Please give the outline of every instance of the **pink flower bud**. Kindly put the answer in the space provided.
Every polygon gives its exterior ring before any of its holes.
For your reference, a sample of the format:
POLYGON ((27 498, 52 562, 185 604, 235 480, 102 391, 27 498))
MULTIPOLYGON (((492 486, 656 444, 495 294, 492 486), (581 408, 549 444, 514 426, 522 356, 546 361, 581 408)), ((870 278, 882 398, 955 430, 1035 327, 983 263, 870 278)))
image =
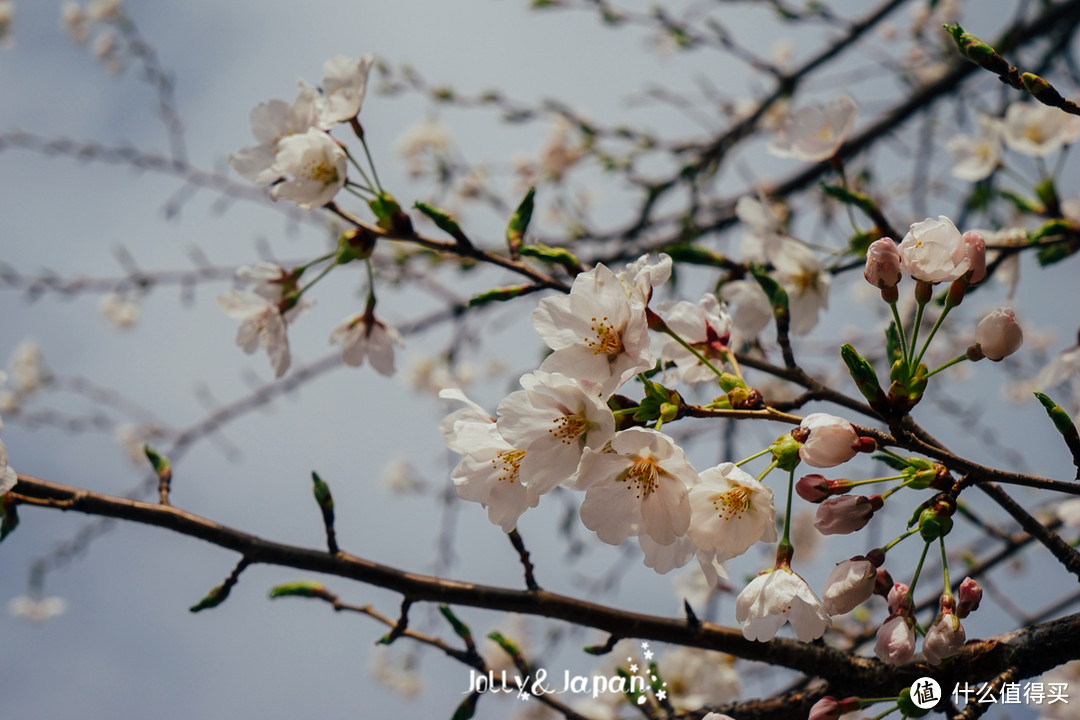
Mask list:
POLYGON ((993 311, 981 320, 976 329, 976 343, 984 356, 993 361, 997 362, 1012 354, 1021 347, 1023 340, 1022 330, 1016 320, 1012 308, 1002 307, 993 311))
POLYGON ((867 558, 857 557, 838 564, 826 579, 822 595, 824 610, 831 615, 847 613, 870 598, 874 591, 877 575, 876 567, 867 558))
POLYGON ((793 432, 793 437, 800 429, 805 438, 797 437, 802 443, 799 453, 801 460, 814 467, 822 468, 833 467, 849 460, 856 455, 859 436, 851 423, 841 418, 823 413, 813 413, 802 420, 799 429, 793 432))
POLYGON ((958 590, 958 596, 959 602, 956 608, 956 613, 958 617, 963 618, 967 617, 970 613, 978 609, 982 598, 982 589, 978 583, 973 578, 967 577, 961 584, 958 590))
POLYGON ((870 284, 883 289, 897 286, 901 278, 901 259, 900 252, 892 238, 883 237, 873 242, 866 251, 866 266, 864 272, 864 277, 870 284))
POLYGON ((887 596, 888 608, 891 614, 895 614, 899 612, 902 606, 906 605, 906 600, 909 590, 909 586, 904 583, 896 583, 889 592, 887 596))
POLYGON ((986 260, 986 242, 982 234, 976 231, 969 231, 963 234, 963 239, 967 247, 967 255, 971 262, 971 267, 968 273, 968 281, 972 286, 980 283, 987 277, 986 260))
POLYGON ((909 661, 915 653, 916 636, 913 626, 913 621, 909 616, 901 614, 893 614, 883 623, 876 636, 875 654, 882 662, 893 665, 900 665, 909 661))
POLYGON ((826 499, 818 506, 814 524, 818 531, 825 535, 838 534, 846 534, 857 531, 865 526, 873 515, 875 511, 883 506, 883 501, 880 496, 867 497, 861 496, 845 496, 826 499))
POLYGON ((860 708, 860 703, 858 698, 850 697, 843 700, 838 700, 831 696, 825 696, 815 703, 811 708, 808 718, 808 720, 836 720, 842 715, 860 708))
POLYGON ((966 642, 966 633, 958 618, 952 613, 942 613, 938 618, 934 625, 928 630, 923 643, 923 651, 929 664, 936 666, 944 660, 957 654, 966 642))
MULTIPOLYGON (((890 592, 894 586, 894 582, 889 572, 883 568, 879 567, 876 572, 875 586, 874 593, 886 599, 890 598, 890 592)), ((896 611, 890 608, 891 612, 896 611)))
POLYGON ((823 476, 819 474, 810 474, 802 477, 796 484, 795 488, 797 493, 800 497, 808 502, 815 503, 819 503, 833 494, 830 488, 831 482, 823 476))

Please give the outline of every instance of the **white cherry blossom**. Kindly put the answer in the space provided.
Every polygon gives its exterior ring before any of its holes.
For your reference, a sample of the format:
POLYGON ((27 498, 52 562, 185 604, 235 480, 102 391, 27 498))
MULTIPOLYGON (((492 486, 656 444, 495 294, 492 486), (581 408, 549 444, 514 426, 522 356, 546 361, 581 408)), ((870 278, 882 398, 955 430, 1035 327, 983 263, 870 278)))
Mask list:
POLYGON ((814 467, 822 468, 833 467, 849 460, 858 452, 854 445, 859 440, 859 436, 852 424, 842 418, 825 413, 812 413, 802 420, 799 427, 808 433, 799 450, 801 460, 814 467))
POLYGON ((826 160, 835 155, 854 126, 856 106, 848 96, 841 96, 824 105, 807 106, 794 111, 785 119, 769 148, 770 153, 782 157, 793 157, 800 160, 815 162, 826 160))
POLYGON ((736 621, 743 624, 742 632, 745 638, 756 641, 766 641, 772 639, 785 622, 790 622, 797 638, 804 643, 822 636, 831 624, 831 620, 820 601, 802 578, 786 566, 757 575, 739 595, 736 602, 736 621))
POLYGON ((542 299, 532 315, 533 326, 541 337, 554 352, 545 359, 540 370, 559 373, 575 378, 591 380, 600 384, 601 393, 606 397, 634 375, 653 366, 654 360, 649 348, 650 340, 644 305, 631 299, 628 292, 635 296, 638 289, 647 284, 651 287, 652 272, 643 268, 625 281, 601 263, 593 269, 577 276, 569 294, 542 299))
MULTIPOLYGON (((665 312, 665 321, 669 328, 718 368, 726 358, 732 320, 715 295, 706 292, 696 304, 685 301, 676 302, 665 312)), ((691 384, 716 380, 715 374, 694 355, 675 340, 668 340, 663 346, 660 353, 662 359, 674 362, 678 370, 679 379, 684 383, 691 384)))
POLYGON ((1014 353, 1023 345, 1023 333, 1011 307, 1001 307, 986 315, 978 324, 976 328, 976 342, 984 356, 993 361, 997 362, 1014 353))
POLYGON ((773 311, 767 295, 755 280, 737 280, 725 284, 721 290, 721 297, 735 308, 731 312, 734 332, 741 340, 753 340, 773 319, 773 311))
POLYGON ((724 463, 700 473, 700 482, 689 490, 691 521, 688 532, 695 545, 722 562, 740 555, 757 542, 776 542, 777 536, 773 491, 732 463, 724 463))
POLYGON ((823 606, 830 615, 847 613, 870 598, 874 591, 877 574, 877 569, 870 561, 863 557, 858 557, 839 563, 827 577, 823 591, 823 606))
POLYGON ((953 160, 952 175, 966 181, 975 182, 985 179, 996 169, 1000 161, 1002 136, 1000 121, 984 115, 978 118, 978 133, 973 137, 965 135, 956 135, 946 143, 946 149, 953 160))
POLYGON ((17 482, 17 474, 15 470, 8 465, 8 458, 6 448, 1 440, 0 443, 0 497, 8 492, 14 487, 17 482))
POLYGON ((309 209, 322 206, 330 202, 346 182, 347 157, 344 151, 332 137, 323 131, 312 128, 304 133, 291 135, 278 141, 278 153, 275 165, 282 175, 292 177, 271 187, 271 198, 295 202, 300 208, 309 209))
POLYGON ((237 333, 236 342, 246 353, 251 354, 261 347, 267 351, 276 377, 281 377, 289 367, 291 358, 286 330, 286 322, 281 313, 278 304, 250 291, 235 290, 218 297, 218 301, 227 315, 242 321, 237 333))
POLYGON ((819 313, 827 308, 830 277, 821 262, 805 244, 788 238, 783 238, 772 261, 776 268, 775 278, 788 294, 790 315, 790 330, 796 334, 807 334, 817 325, 819 313))
POLYGON ((229 156, 229 164, 243 177, 260 184, 270 184, 284 175, 276 163, 281 139, 303 133, 316 125, 318 117, 316 107, 317 92, 309 86, 303 85, 296 99, 291 105, 281 100, 275 99, 259 104, 251 111, 250 118, 253 134, 259 144, 236 152, 229 156))
POLYGON ((365 97, 368 76, 375 59, 374 54, 368 53, 355 60, 343 54, 335 56, 324 63, 323 68, 324 75, 321 87, 322 95, 316 102, 319 126, 323 129, 328 129, 339 123, 349 121, 358 115, 365 97))
POLYGON ((512 393, 501 402, 498 409, 498 426, 500 434, 513 445, 528 451, 520 466, 522 481, 542 494, 574 478, 585 447, 601 448, 614 436, 615 422, 613 413, 599 396, 598 384, 585 380, 575 380, 564 375, 538 371, 521 377, 522 390, 512 393))
POLYGON ((366 357, 377 372, 388 377, 394 375, 394 346, 403 346, 403 339, 397 330, 367 313, 361 313, 349 317, 333 330, 329 339, 331 344, 342 342, 342 358, 346 365, 359 368, 366 357))
POLYGON ((10 614, 15 617, 21 618, 34 623, 43 622, 64 613, 66 609, 66 601, 59 597, 52 597, 38 598, 26 596, 18 596, 9 601, 8 608, 10 614))
POLYGON ((1011 149, 1024 155, 1036 157, 1045 157, 1076 140, 1078 132, 1078 119, 1059 109, 1036 102, 1017 102, 1008 106, 1002 125, 1002 134, 1005 144, 1011 149))
POLYGON ((699 477, 681 449, 667 436, 652 429, 631 428, 616 433, 604 451, 586 449, 581 461, 576 486, 587 491, 580 512, 583 523, 604 542, 615 545, 632 536, 644 533, 661 545, 668 545, 687 532, 690 520, 688 489, 697 483, 699 477))

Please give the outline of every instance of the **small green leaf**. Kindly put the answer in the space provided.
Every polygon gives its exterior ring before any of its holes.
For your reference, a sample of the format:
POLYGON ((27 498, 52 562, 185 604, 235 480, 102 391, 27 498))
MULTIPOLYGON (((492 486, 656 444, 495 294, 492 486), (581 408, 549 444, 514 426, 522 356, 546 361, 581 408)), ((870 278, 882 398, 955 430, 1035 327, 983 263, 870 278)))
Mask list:
POLYGON ((269 591, 268 596, 271 600, 283 597, 293 597, 316 598, 334 601, 335 597, 325 586, 320 583, 313 581, 300 580, 276 586, 269 591))

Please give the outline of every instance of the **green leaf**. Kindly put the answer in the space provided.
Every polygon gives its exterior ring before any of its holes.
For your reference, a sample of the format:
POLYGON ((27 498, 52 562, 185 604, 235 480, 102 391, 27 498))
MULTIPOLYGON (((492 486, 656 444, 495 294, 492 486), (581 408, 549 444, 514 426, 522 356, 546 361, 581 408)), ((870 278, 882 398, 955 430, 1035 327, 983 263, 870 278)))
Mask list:
POLYGON ((188 609, 190 612, 195 613, 208 609, 214 608, 221 604, 228 596, 228 591, 223 589, 224 586, 216 586, 203 598, 196 604, 188 609))
POLYGON ((445 605, 439 605, 439 611, 451 625, 455 633, 467 643, 471 644, 473 642, 471 629, 457 617, 449 606, 445 605))
POLYGON ((527 283, 522 285, 495 288, 479 295, 475 296, 468 301, 467 306, 471 308, 480 306, 495 302, 503 302, 514 298, 531 289, 533 287, 527 283))
POLYGON ((474 693, 468 696, 459 704, 450 720, 469 720, 474 717, 480 693, 474 693))
POLYGON ((275 599, 283 597, 293 597, 316 598, 334 601, 335 597, 325 586, 318 582, 302 580, 288 583, 276 586, 269 591, 268 595, 270 599, 275 599))
POLYGON ((524 241, 524 237, 530 224, 534 208, 535 187, 530 187, 509 220, 506 230, 506 239, 512 251, 521 247, 524 241))

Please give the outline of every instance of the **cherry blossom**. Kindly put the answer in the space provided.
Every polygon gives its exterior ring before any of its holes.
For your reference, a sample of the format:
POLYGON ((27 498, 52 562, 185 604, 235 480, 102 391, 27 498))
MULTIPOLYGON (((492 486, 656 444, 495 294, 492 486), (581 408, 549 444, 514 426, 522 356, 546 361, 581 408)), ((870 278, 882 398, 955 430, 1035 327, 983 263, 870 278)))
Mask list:
POLYGON ((976 328, 976 343, 985 357, 996 362, 1001 360, 1017 351, 1023 343, 1023 332, 1015 317, 1012 308, 1002 307, 990 313, 980 321, 976 328))
POLYGON ((865 496, 845 496, 828 498, 818 505, 814 525, 820 533, 827 535, 838 534, 848 534, 861 529, 868 523, 874 512, 883 506, 883 502, 880 496, 866 497, 865 496))
POLYGON ((963 135, 956 135, 947 142, 946 149, 953 159, 952 175, 966 181, 975 182, 985 179, 996 169, 1000 161, 1002 132, 1000 122, 985 115, 978 118, 978 134, 974 137, 963 135))
POLYGON ((322 95, 316 102, 319 126, 323 129, 328 129, 337 123, 346 122, 356 117, 360 111, 365 95, 368 76, 375 59, 374 55, 369 53, 355 60, 345 55, 337 55, 325 62, 323 66, 324 75, 321 87, 322 95))
POLYGON ((347 156, 335 140, 323 131, 313 128, 305 132, 282 138, 278 143, 278 153, 275 165, 282 175, 293 177, 271 187, 271 198, 293 201, 300 207, 306 209, 322 206, 330 202, 346 182, 347 156))
POLYGON ((648 305, 654 288, 666 283, 670 277, 673 262, 667 254, 660 253, 657 262, 651 263, 649 255, 644 255, 615 273, 622 284, 624 291, 629 299, 642 305, 648 305))
POLYGON ((978 609, 982 599, 983 592, 981 587, 977 581, 970 577, 966 577, 959 587, 957 592, 958 602, 956 608, 956 615, 961 618, 967 617, 972 612, 978 609))
POLYGON ((1026 103, 1017 102, 1008 106, 1002 125, 1002 136, 1005 143, 1010 149, 1027 156, 1044 157, 1058 150, 1065 144, 1069 144, 1076 139, 1078 127, 1076 118, 1059 109, 1036 102, 1026 103))
POLYGON ((913 279, 931 283, 952 282, 971 270, 972 261, 968 254, 968 246, 951 220, 944 216, 939 216, 937 220, 929 219, 912 224, 909 231, 899 246, 903 268, 913 279))
POLYGON ((539 493, 521 483, 519 469, 526 452, 513 447, 499 434, 494 420, 458 390, 447 389, 439 393, 441 398, 466 402, 466 406, 450 414, 440 425, 447 445, 451 450, 464 456, 451 473, 457 495, 464 500, 479 503, 487 509, 489 520, 507 532, 513 530, 520 516, 529 508, 538 505, 539 493))
POLYGON ((817 324, 820 311, 827 309, 830 278, 821 262, 805 244, 789 238, 782 238, 777 251, 771 259, 776 269, 774 277, 787 293, 789 298, 790 322, 791 333, 799 334, 809 333, 817 324))
POLYGON ((522 481, 542 494, 574 478, 585 447, 600 449, 613 437, 616 423, 612 412, 600 397, 598 384, 585 380, 575 380, 563 375, 538 371, 521 378, 522 390, 512 393, 500 403, 498 425, 500 433, 509 443, 529 451, 520 468, 522 481))
POLYGON ((698 475, 687 459, 684 452, 667 436, 652 429, 630 428, 616 433, 604 451, 586 448, 580 463, 576 486, 587 491, 580 512, 583 523, 604 542, 615 545, 632 536, 644 533, 661 545, 668 545, 687 532, 690 521, 688 489, 698 482, 698 475))
POLYGON ((847 613, 870 598, 874 592, 877 576, 877 569, 870 560, 864 557, 856 557, 840 563, 830 573, 825 582, 822 596, 824 609, 831 615, 847 613))
POLYGON ((737 280, 725 284, 721 290, 721 297, 735 307, 731 314, 734 331, 741 340, 753 340, 773 319, 773 310, 767 295, 756 281, 748 280, 737 280))
POLYGON ((839 417, 824 413, 812 413, 802 420, 798 429, 793 435, 806 435, 795 438, 802 442, 799 452, 800 459, 809 465, 820 468, 828 468, 844 463, 856 455, 859 436, 851 423, 839 417))
POLYGON ((828 104, 804 107, 794 111, 784 120, 775 138, 769 146, 769 152, 782 157, 793 157, 800 160, 816 162, 828 159, 836 153, 854 126, 856 107, 853 101, 846 95, 831 100, 828 104))
POLYGON ((691 521, 688 532, 695 545, 722 562, 740 555, 757 542, 776 542, 777 536, 773 491, 730 462, 724 463, 700 473, 700 482, 689 491, 691 521))
MULTIPOLYGON (((668 308, 665 314, 665 320, 669 328, 718 368, 727 357, 732 320, 715 295, 706 292, 696 304, 685 301, 679 301, 668 308)), ((663 345, 660 354, 662 359, 675 362, 679 378, 683 383, 690 384, 716 380, 715 374, 692 353, 675 340, 670 340, 663 345)))
POLYGON ((308 86, 302 86, 299 94, 292 105, 277 99, 258 104, 251 112, 250 117, 253 135, 260 144, 235 152, 229 156, 229 163, 239 174, 255 183, 269 184, 284 176, 277 163, 280 140, 293 135, 305 133, 316 124, 318 118, 315 104, 317 97, 316 91, 308 86))
POLYGON ((939 615, 935 622, 927 632, 923 642, 923 652, 929 664, 936 666, 944 660, 957 654, 966 642, 966 633, 960 621, 953 612, 947 610, 939 615))
POLYGON ((377 372, 388 377, 394 375, 394 346, 403 346, 403 340, 399 332, 394 328, 375 318, 373 314, 365 312, 349 317, 332 331, 329 340, 332 343, 342 342, 342 358, 346 365, 359 368, 366 357, 377 372))
POLYGON ((914 654, 916 641, 913 619, 905 613, 895 613, 890 615, 879 629, 876 636, 875 654, 883 663, 894 665, 900 665, 909 661, 914 654))
POLYGON ((14 487, 17 482, 17 473, 8 464, 8 457, 6 448, 1 440, 0 442, 0 497, 8 492, 14 487))
POLYGON ((882 237, 872 243, 867 250, 864 277, 870 284, 881 289, 895 287, 901 280, 901 255, 896 243, 890 238, 882 237))
POLYGON ((291 358, 286 330, 286 322, 282 315, 278 304, 250 291, 235 290, 218 297, 218 301, 227 315, 242 321, 237 333, 236 342, 246 353, 251 354, 261 347, 267 351, 276 377, 281 377, 289 367, 291 358))
POLYGON ((736 620, 743 625, 742 631, 745 638, 757 641, 766 641, 772 639, 785 622, 790 622, 797 638, 804 643, 822 636, 831 624, 830 618, 820 601, 802 578, 785 565, 761 574, 751 581, 738 596, 736 604, 736 620))
POLYGON ((600 263, 594 269, 577 276, 568 295, 544 298, 532 314, 533 327, 554 352, 544 360, 540 370, 598 382, 604 396, 610 395, 625 381, 655 364, 649 349, 650 340, 644 305, 627 297, 648 283, 651 288, 651 273, 644 268, 637 274, 624 280, 600 263))

